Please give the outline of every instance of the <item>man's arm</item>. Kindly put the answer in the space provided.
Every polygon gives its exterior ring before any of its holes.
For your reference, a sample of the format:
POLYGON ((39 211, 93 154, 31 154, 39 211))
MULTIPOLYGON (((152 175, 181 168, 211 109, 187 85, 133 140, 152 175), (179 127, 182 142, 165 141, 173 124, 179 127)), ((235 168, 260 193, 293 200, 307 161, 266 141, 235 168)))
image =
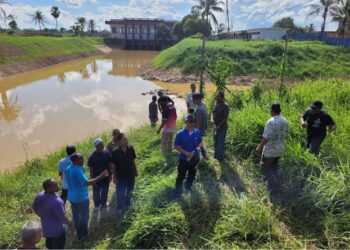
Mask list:
POLYGON ((307 111, 301 116, 300 121, 302 129, 303 128, 307 128, 308 124, 307 121, 308 111, 307 111))
POLYGON ((267 144, 268 140, 264 138, 263 138, 261 142, 257 148, 256 149, 256 153, 257 155, 261 155, 262 153, 262 151, 265 145, 267 144))
POLYGON ((190 152, 188 152, 182 148, 182 147, 178 145, 179 146, 175 146, 175 149, 179 152, 185 155, 186 157, 191 158, 192 158, 192 153, 190 152))
POLYGON ((162 122, 158 130, 157 131, 158 135, 160 133, 166 122, 166 120, 162 120, 162 122))
POLYGON ((113 163, 109 164, 111 165, 112 173, 113 176, 112 176, 114 184, 118 183, 117 182, 117 176, 116 165, 113 163))
POLYGON ((95 178, 89 180, 84 184, 87 186, 93 185, 97 182, 109 176, 109 174, 108 170, 104 170, 100 175, 95 178))

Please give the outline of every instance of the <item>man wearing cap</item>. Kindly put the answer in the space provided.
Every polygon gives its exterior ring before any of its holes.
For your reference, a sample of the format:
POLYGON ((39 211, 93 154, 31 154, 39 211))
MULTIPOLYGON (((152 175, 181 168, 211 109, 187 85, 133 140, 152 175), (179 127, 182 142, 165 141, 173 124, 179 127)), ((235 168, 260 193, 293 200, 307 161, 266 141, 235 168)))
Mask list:
POLYGON ((93 179, 89 180, 85 174, 84 163, 84 158, 82 153, 76 153, 71 156, 72 165, 67 168, 64 173, 66 179, 68 184, 68 200, 70 201, 71 205, 74 224, 75 225, 76 235, 79 240, 88 235, 89 209, 89 199, 88 186, 96 184, 99 181, 109 176, 108 170, 103 171, 101 174, 93 179))
MULTIPOLYGON (((90 172, 90 178, 92 179, 100 175, 103 171, 107 170, 110 171, 110 165, 111 159, 110 155, 108 151, 104 149, 104 145, 102 139, 96 138, 93 143, 95 150, 90 156, 88 160, 88 165, 90 172)), ((93 197, 95 209, 102 208, 107 208, 107 202, 109 187, 109 185, 112 179, 112 175, 99 181, 93 185, 93 197)))
POLYGON ((284 142, 286 138, 289 134, 289 126, 288 122, 284 117, 280 115, 281 111, 280 104, 272 104, 270 111, 272 118, 268 120, 266 125, 262 136, 263 138, 259 146, 257 147, 256 152, 258 155, 262 155, 261 163, 262 167, 262 171, 265 178, 268 183, 268 188, 271 193, 275 193, 279 191, 279 185, 277 179, 278 162, 280 158, 283 154, 285 150, 284 142))
POLYGON ((179 156, 178 173, 176 181, 176 193, 179 197, 183 191, 183 183, 187 174, 187 179, 185 184, 185 188, 190 192, 197 172, 196 166, 198 165, 200 158, 201 146, 203 153, 204 147, 202 141, 202 137, 200 131, 194 127, 195 119, 193 115, 186 115, 185 118, 185 128, 184 128, 178 132, 175 138, 174 145, 175 149, 179 152, 179 156))
POLYGON ((192 97, 193 98, 193 102, 196 106, 194 113, 195 121, 195 128, 196 128, 200 131, 202 136, 205 136, 206 131, 207 127, 207 114, 206 105, 202 102, 203 96, 202 94, 198 93, 194 93, 192 97))
POLYGON ((317 156, 319 155, 320 147, 324 140, 327 134, 327 127, 329 128, 329 132, 332 132, 336 130, 336 125, 334 121, 331 116, 322 110, 324 104, 320 101, 316 101, 311 104, 309 111, 308 109, 301 118, 301 124, 302 128, 307 128, 307 148, 309 152, 317 156))

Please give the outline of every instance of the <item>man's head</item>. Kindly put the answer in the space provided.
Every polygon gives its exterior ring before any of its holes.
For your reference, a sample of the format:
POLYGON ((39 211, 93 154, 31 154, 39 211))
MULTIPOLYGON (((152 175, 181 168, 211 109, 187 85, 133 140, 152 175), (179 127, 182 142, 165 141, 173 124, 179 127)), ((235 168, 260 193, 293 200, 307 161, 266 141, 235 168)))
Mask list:
POLYGON ((117 136, 120 134, 120 130, 118 129, 113 129, 112 134, 113 140, 117 140, 117 136))
POLYGON ((42 185, 45 192, 48 193, 55 193, 59 191, 59 187, 58 182, 54 179, 48 179, 44 181, 42 185))
POLYGON ((282 110, 281 109, 281 108, 280 104, 276 103, 275 103, 271 105, 270 112, 271 116, 281 115, 280 114, 282 110))
POLYGON ((311 105, 310 107, 312 112, 318 114, 316 113, 320 113, 323 107, 323 102, 319 101, 314 101, 311 105))
POLYGON ((128 147, 129 143, 128 145, 128 140, 125 134, 123 133, 122 133, 118 135, 119 146, 122 147, 128 147))
POLYGON ((200 104, 203 98, 202 94, 198 93, 195 93, 192 95, 193 103, 197 105, 200 104))
POLYGON ((189 115, 186 115, 184 121, 185 119, 185 124, 187 129, 193 129, 195 121, 195 117, 191 114, 187 114, 189 115))
POLYGON ((35 244, 39 242, 42 238, 42 228, 39 222, 30 221, 23 225, 22 230, 22 239, 24 244, 29 245, 35 246, 35 244))
POLYGON ((157 96, 155 95, 152 96, 152 101, 155 102, 157 101, 157 96))
POLYGON ((196 92, 196 84, 192 83, 190 86, 192 93, 196 92))
POLYGON ((100 138, 98 138, 94 140, 93 144, 97 152, 101 152, 104 148, 104 144, 102 139, 100 138))
POLYGON ((70 156, 76 152, 76 146, 72 145, 67 145, 66 148, 66 152, 68 156, 70 156))
POLYGON ((220 103, 224 102, 225 95, 224 92, 220 91, 219 91, 216 96, 216 100, 219 104, 220 103))
POLYGON ((71 160, 74 165, 79 166, 83 166, 84 164, 84 158, 82 153, 75 153, 71 156, 71 160))
POLYGON ((162 92, 160 89, 157 93, 159 97, 160 97, 164 96, 163 90, 162 92))

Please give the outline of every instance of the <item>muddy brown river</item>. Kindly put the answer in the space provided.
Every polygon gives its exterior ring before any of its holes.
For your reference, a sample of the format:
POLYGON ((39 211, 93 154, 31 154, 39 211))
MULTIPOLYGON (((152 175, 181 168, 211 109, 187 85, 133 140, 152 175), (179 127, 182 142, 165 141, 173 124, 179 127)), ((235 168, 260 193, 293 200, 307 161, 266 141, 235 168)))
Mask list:
MULTIPOLYGON (((67 63, 7 78, 0 80, 0 172, 13 169, 20 164, 35 157, 41 157, 69 143, 76 143, 92 135, 110 130, 114 128, 118 128, 124 131, 139 126, 144 123, 148 122, 148 104, 152 96, 143 94, 160 88, 153 82, 144 80, 137 76, 138 69, 142 64, 150 63, 157 53, 151 52, 114 51, 105 55, 67 63)), ((174 97, 179 114, 185 110, 185 101, 174 97)))

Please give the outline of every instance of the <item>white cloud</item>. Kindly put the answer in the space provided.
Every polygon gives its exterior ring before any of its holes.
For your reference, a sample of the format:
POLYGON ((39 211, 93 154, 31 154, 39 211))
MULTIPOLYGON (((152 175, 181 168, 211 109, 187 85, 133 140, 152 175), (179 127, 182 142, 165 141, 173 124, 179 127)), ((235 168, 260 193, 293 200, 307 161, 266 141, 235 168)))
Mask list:
POLYGON ((97 0, 57 0, 57 1, 65 3, 67 6, 72 7, 79 8, 87 2, 92 3, 96 3, 99 1, 97 0))

